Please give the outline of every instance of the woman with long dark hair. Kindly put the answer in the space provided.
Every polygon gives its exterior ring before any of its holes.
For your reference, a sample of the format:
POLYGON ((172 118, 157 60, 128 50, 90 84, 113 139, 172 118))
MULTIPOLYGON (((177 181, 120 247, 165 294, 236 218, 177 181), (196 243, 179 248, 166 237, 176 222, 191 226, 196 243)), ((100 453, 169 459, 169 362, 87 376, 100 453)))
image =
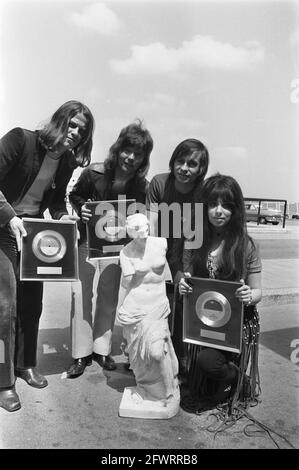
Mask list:
POLYGON ((241 189, 235 179, 230 176, 217 174, 208 178, 204 183, 197 200, 204 203, 204 233, 202 246, 195 250, 184 250, 184 275, 179 284, 179 292, 183 295, 188 295, 193 289, 188 283, 189 276, 242 282, 242 286, 235 290, 235 297, 244 304, 244 319, 242 353, 236 354, 220 349, 191 345, 189 349, 189 369, 187 390, 182 394, 181 405, 184 410, 197 413, 214 407, 223 402, 234 404, 239 400, 244 400, 248 403, 255 401, 260 391, 260 386, 258 370, 258 348, 259 320, 256 306, 261 299, 261 262, 257 245, 247 233, 245 218, 245 210, 243 197, 241 189), (250 362, 249 376, 247 374, 250 362))

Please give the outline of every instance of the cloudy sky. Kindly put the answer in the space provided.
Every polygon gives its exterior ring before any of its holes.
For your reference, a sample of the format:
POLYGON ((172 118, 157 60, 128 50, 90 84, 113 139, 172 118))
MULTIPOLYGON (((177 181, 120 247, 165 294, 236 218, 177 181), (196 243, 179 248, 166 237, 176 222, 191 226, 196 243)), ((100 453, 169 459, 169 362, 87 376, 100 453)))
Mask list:
POLYGON ((174 149, 179 142, 190 137, 198 138, 207 145, 211 158, 209 175, 217 171, 233 175, 240 183, 246 197, 280 198, 299 202, 299 161, 298 157, 299 127, 299 5, 294 1, 201 1, 127 0, 89 1, 53 0, 49 1, 3 0, 0 7, 0 135, 16 126, 34 128, 51 115, 65 100, 76 99, 85 102, 93 112, 96 122, 92 161, 102 161, 122 128, 137 118, 141 118, 152 134, 155 143, 152 155, 149 177, 168 170, 168 162, 174 149))

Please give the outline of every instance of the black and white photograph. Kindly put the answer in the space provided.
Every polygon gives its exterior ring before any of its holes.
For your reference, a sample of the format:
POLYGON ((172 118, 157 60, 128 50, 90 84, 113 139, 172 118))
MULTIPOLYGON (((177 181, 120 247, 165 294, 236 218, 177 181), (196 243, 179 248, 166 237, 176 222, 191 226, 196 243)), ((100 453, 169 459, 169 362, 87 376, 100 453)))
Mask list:
POLYGON ((0 451, 24 451, 49 450, 48 456, 58 459, 58 451, 70 451, 71 463, 82 449, 96 465, 188 464, 223 463, 222 450, 292 450, 299 448, 299 81, 299 4, 297 0, 1 0, 0 9, 0 451), (120 221, 111 216, 117 200, 127 205, 120 221), (127 211, 130 201, 137 207, 127 211))

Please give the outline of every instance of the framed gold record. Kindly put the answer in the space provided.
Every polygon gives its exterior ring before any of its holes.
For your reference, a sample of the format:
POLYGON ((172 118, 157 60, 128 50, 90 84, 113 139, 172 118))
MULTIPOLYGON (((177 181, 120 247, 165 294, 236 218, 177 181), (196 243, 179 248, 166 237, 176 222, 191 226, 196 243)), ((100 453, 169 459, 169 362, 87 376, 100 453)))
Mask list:
POLYGON ((25 281, 29 280, 50 281, 69 281, 78 280, 78 253, 77 230, 77 225, 75 221, 29 218, 23 218, 23 223, 28 236, 22 237, 21 244, 20 269, 20 280, 25 281))
POLYGON ((86 203, 85 206, 91 210, 92 216, 87 224, 87 233, 88 255, 88 259, 111 258, 118 258, 121 250, 131 239, 127 234, 125 224, 127 216, 136 212, 136 199, 119 199, 117 200, 95 201, 86 203))
POLYGON ((235 296, 236 289, 242 285, 241 283, 211 279, 193 277, 187 278, 187 282, 192 286, 192 293, 183 297, 183 341, 191 343, 239 353, 241 352, 242 342, 243 314, 243 305, 235 296))

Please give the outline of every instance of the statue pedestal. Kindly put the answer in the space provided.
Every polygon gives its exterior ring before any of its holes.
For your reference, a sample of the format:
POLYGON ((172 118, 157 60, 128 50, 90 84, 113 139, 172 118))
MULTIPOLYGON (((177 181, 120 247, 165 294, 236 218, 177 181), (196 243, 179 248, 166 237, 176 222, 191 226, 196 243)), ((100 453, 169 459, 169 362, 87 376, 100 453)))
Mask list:
POLYGON ((119 416, 123 417, 127 417, 149 419, 168 419, 176 415, 179 411, 180 399, 180 395, 179 388, 174 396, 166 402, 161 400, 157 401, 147 400, 143 399, 137 392, 137 387, 125 387, 119 409, 119 416))

